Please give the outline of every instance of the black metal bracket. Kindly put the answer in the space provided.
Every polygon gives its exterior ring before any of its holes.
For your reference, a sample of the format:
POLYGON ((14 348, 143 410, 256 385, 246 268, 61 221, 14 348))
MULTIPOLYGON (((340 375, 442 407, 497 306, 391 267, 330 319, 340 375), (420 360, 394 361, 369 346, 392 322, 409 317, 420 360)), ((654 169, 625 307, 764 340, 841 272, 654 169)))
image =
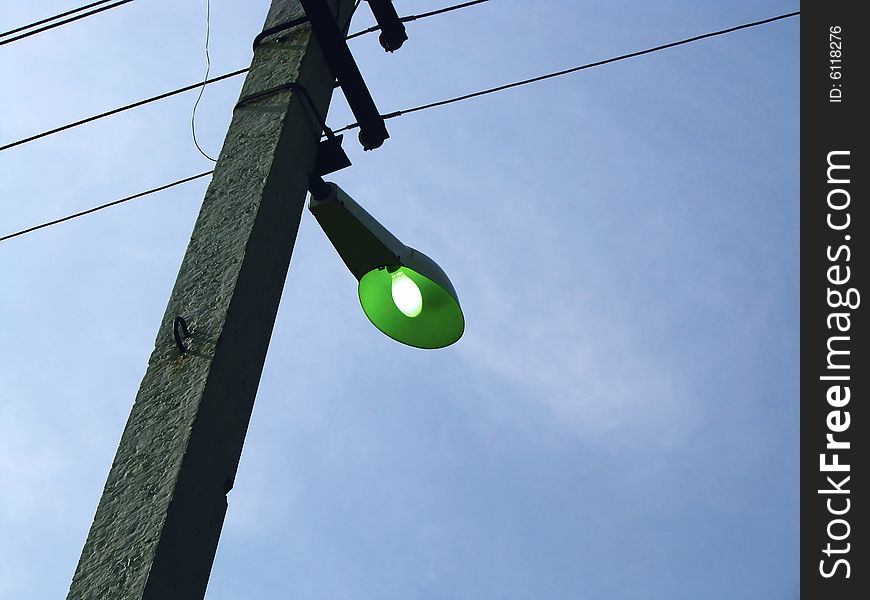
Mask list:
POLYGON ((345 168, 351 166, 352 163, 342 147, 343 135, 337 135, 320 141, 318 147, 313 173, 321 177, 345 168))
POLYGON ((173 334, 175 342, 181 354, 187 353, 188 348, 184 341, 193 336, 188 327, 184 318, 180 316, 176 316, 173 322, 173 334))
POLYGON ((389 136, 384 121, 375 104, 349 48, 344 34, 340 29, 332 12, 325 0, 300 0, 327 61, 342 89, 350 107, 360 127, 359 139, 364 149, 369 150, 380 147, 389 136))
POLYGON ((371 10, 380 28, 379 41, 384 50, 392 52, 400 48, 408 38, 405 27, 402 21, 399 17, 391 0, 367 0, 371 10))

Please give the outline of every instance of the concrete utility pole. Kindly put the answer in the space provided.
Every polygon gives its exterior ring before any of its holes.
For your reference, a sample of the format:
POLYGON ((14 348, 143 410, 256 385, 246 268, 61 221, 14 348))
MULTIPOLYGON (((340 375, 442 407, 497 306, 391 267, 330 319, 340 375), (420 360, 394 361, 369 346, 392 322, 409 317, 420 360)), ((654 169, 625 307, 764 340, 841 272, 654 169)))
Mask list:
MULTIPOLYGON (((67 600, 197 600, 204 596, 238 463, 304 204, 321 129, 300 92, 284 91, 237 107, 204 200, 159 331, 154 352, 136 398, 68 594, 67 600), (174 317, 183 316, 194 330, 183 355, 173 339, 174 317)), ((256 49, 241 97, 293 81, 304 85, 321 115, 326 113, 335 81, 309 25, 303 24, 272 37, 256 49)), ((304 16, 299 0, 273 0, 264 30, 304 16)), ((328 1, 346 29, 354 0, 328 1)))

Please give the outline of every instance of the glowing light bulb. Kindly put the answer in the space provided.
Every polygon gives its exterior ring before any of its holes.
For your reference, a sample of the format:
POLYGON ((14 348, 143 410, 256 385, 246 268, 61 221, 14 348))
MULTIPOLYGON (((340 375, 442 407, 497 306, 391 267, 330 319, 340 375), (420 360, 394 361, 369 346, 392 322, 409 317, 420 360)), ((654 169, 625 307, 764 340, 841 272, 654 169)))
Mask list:
POLYGON ((391 296, 398 310, 408 317, 416 317, 421 313, 423 301, 421 292, 416 283, 400 270, 391 275, 392 280, 391 285, 391 296))

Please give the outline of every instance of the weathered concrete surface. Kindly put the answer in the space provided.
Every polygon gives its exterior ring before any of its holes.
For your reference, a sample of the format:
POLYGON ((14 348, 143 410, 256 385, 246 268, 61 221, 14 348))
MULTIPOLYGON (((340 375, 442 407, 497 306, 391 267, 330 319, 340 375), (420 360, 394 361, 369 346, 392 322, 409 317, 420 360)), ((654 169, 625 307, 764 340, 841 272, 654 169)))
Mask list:
MULTIPOLYGON (((289 91, 256 101, 236 110, 157 336, 156 345, 125 429, 68 595, 68 600, 193 600, 203 598, 227 507, 226 494, 232 487, 306 196, 308 175, 314 160, 320 129, 302 98, 289 91), (184 316, 193 329, 189 353, 180 355, 173 342, 172 323, 176 315, 184 316)), ((257 50, 241 96, 295 80, 307 87, 318 108, 325 116, 334 81, 308 25, 303 25, 267 42, 257 50)), ((265 24, 268 28, 305 14, 296 0, 274 0, 265 24)), ((354 0, 330 0, 333 11, 340 4, 341 15, 349 15, 354 0)))

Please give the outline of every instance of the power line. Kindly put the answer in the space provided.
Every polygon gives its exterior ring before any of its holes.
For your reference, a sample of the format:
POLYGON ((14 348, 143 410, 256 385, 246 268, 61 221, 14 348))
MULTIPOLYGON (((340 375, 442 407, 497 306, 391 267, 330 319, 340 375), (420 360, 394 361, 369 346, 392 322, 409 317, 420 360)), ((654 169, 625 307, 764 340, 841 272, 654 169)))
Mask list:
POLYGON ((7 39, 0 40, 0 46, 14 42, 22 39, 72 22, 115 8, 133 1, 134 0, 119 0, 111 4, 103 6, 98 5, 105 4, 110 0, 103 0, 68 11, 3 33, 0 37, 23 31, 70 15, 74 15, 68 18, 28 31, 7 39), (96 6, 100 6, 88 12, 80 12, 96 6))
POLYGON ((31 227, 0 237, 0 242, 67 221, 136 199, 145 196, 177 186, 209 175, 214 172, 210 170, 202 173, 185 178, 141 192, 104 204, 76 213, 38 225, 31 227))
POLYGON ((43 24, 94 7, 114 0, 100 0, 90 4, 73 9, 67 11, 44 19, 0 33, 0 37, 5 37, 43 24))
MULTIPOLYGON (((670 43, 579 66, 479 91, 382 115, 385 120, 411 113, 458 102, 528 84, 627 59, 667 49, 712 37, 722 35, 744 29, 758 26, 800 15, 800 10, 766 19, 696 36, 670 43)), ((359 127, 359 123, 353 123, 333 131, 338 133, 359 127)))
MULTIPOLYGON (((0 146, 0 152, 21 145, 70 129, 104 118, 182 93, 216 82, 248 72, 248 67, 210 79, 207 79, 161 94, 129 104, 58 127, 0 146)), ((401 18, 405 20, 414 20, 483 2, 489 0, 475 0, 471 2, 418 15, 412 15, 401 18)), ((369 30, 355 33, 353 37, 376 31, 376 27, 369 30)), ((301 24, 305 19, 299 21, 296 25, 301 24)), ((358 2, 353 9, 357 10, 358 2)), ((123 0, 128 2, 133 0, 123 0)), ((196 139, 194 134, 194 143, 196 139)))
POLYGON ((247 72, 250 68, 245 68, 202 81, 155 96, 129 104, 49 130, 0 146, 0 152, 62 131, 63 131, 129 110, 195 89, 205 84, 209 84, 233 77, 247 72))
MULTIPOLYGON (((435 10, 417 15, 410 15, 402 17, 399 20, 403 23, 425 18, 464 8, 489 1, 490 0, 473 0, 464 3, 435 10)), ((380 26, 376 25, 351 34, 345 39, 350 40, 360 36, 380 30, 380 26)))
MULTIPOLYGON (((708 38, 740 30, 765 24, 799 15, 799 11, 774 17, 721 30, 631 53, 599 61, 480 91, 383 115, 387 119, 492 93, 519 86, 634 57, 708 38)), ((53 225, 140 197, 154 193, 210 174, 213 171, 203 173, 121 199, 72 215, 1 237, 1 241, 53 225)), ((92 118, 91 120, 138 105, 160 99, 160 96, 92 118)), ((162 96, 163 97, 195 88, 202 84, 198 83, 162 96)), ((335 130, 336 133, 359 127, 356 122, 335 130)), ((212 80, 215 81, 245 72, 247 68, 212 80)), ((40 137, 55 132, 51 131, 36 137, 40 137)), ((12 145, 8 145, 0 148, 2 150, 12 145)), ((12 144, 23 143, 27 140, 12 144)), ((86 120, 76 124, 82 124, 86 120)))

